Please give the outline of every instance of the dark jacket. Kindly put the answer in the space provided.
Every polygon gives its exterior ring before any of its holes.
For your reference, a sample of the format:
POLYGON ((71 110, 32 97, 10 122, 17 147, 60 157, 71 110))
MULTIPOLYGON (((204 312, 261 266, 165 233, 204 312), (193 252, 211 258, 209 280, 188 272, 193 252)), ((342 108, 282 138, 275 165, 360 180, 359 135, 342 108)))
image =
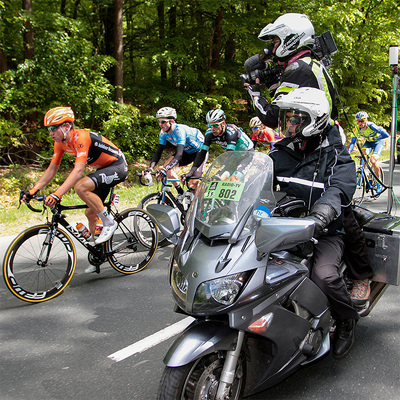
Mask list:
POLYGON ((268 154, 274 160, 274 176, 275 184, 279 184, 280 190, 287 193, 287 195, 302 199, 306 202, 309 209, 316 203, 327 204, 335 210, 335 219, 328 227, 328 234, 333 234, 341 232, 343 223, 342 206, 350 205, 356 186, 356 171, 355 164, 347 150, 342 144, 337 126, 328 126, 321 136, 325 138, 319 146, 320 136, 313 136, 310 140, 302 141, 290 138, 283 139, 275 144, 275 149, 268 154))
MULTIPOLYGON (((294 56, 284 67, 282 74, 280 77, 279 86, 274 95, 274 99, 289 92, 295 88, 302 87, 311 87, 324 90, 327 96, 331 109, 331 117, 333 120, 337 119, 337 109, 335 103, 335 91, 333 82, 324 66, 307 52, 299 52, 298 57, 294 56)), ((275 105, 267 102, 266 98, 260 97, 254 101, 255 111, 260 120, 267 126, 274 129, 278 126, 279 108, 275 105)))

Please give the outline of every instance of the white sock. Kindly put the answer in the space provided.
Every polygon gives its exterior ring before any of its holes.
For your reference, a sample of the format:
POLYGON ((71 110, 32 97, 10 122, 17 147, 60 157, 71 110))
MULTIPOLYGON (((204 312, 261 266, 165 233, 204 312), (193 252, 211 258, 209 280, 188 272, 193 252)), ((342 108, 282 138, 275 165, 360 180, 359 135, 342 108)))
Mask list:
POLYGON ((108 213, 106 209, 106 207, 101 213, 97 214, 98 218, 102 220, 103 224, 103 226, 111 226, 114 224, 114 220, 113 219, 108 213))

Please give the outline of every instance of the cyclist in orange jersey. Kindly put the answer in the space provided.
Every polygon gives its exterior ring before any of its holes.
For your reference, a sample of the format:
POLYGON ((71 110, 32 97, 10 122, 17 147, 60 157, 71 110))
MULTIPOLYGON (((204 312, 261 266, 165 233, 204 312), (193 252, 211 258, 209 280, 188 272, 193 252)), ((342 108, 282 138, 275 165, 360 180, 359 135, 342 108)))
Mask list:
POLYGON ((54 207, 73 186, 77 194, 89 207, 85 212, 93 238, 97 220, 101 219, 103 226, 102 232, 96 240, 95 244, 103 243, 110 239, 118 225, 108 213, 103 203, 112 187, 126 179, 128 172, 127 164, 123 153, 110 141, 101 135, 82 129, 75 128, 73 110, 69 107, 56 107, 48 111, 44 118, 44 124, 49 130, 51 136, 54 141, 54 153, 49 166, 39 180, 31 190, 25 192, 23 200, 27 200, 46 186, 55 176, 65 152, 76 158, 74 168, 61 186, 53 193, 46 197, 45 204, 50 207, 54 207), (97 170, 82 178, 87 164, 97 170))

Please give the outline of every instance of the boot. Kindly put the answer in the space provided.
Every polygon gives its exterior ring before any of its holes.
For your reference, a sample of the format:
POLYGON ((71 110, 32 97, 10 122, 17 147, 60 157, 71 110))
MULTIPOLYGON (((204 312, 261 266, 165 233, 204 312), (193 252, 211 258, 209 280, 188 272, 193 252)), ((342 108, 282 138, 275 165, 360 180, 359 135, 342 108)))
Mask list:
POLYGON ((346 356, 350 350, 354 342, 354 331, 356 323, 355 319, 349 319, 341 321, 340 320, 336 321, 336 328, 334 336, 333 345, 333 357, 338 359, 342 358, 346 356))

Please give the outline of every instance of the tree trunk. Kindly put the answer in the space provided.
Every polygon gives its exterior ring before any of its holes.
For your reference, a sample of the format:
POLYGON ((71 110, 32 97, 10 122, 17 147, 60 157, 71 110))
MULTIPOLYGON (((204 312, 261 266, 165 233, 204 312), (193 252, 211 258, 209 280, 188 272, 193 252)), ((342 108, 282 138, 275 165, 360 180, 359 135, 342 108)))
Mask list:
POLYGON ((33 58, 33 30, 31 18, 32 12, 32 0, 22 0, 22 8, 26 13, 26 18, 23 30, 23 54, 24 60, 29 60, 33 58))
POLYGON ((115 67, 115 98, 116 102, 122 104, 123 102, 123 37, 123 0, 114 0, 114 6, 115 10, 114 17, 115 18, 114 23, 115 28, 114 33, 114 56, 117 61, 117 65, 115 67))
MULTIPOLYGON (((157 6, 158 19, 159 35, 160 42, 163 42, 165 39, 165 24, 164 5, 164 1, 160 1, 157 6)), ((160 64, 160 68, 161 80, 164 81, 167 79, 167 69, 165 61, 162 60, 160 64)))
POLYGON ((222 22, 224 15, 224 8, 220 7, 217 12, 214 23, 213 33, 211 39, 210 54, 209 65, 211 69, 216 69, 219 64, 221 52, 222 32, 222 22))
POLYGON ((6 72, 8 68, 7 63, 7 59, 5 55, 5 54, 1 48, 0 49, 0 73, 6 72))
MULTIPOLYGON (((169 9, 168 13, 169 21, 169 35, 171 39, 175 39, 176 35, 177 21, 177 6, 173 6, 169 9)), ((178 70, 177 65, 176 63, 172 63, 171 68, 171 73, 173 84, 174 86, 179 87, 178 74, 178 70)), ((171 40, 171 43, 174 43, 174 40, 171 40)))

